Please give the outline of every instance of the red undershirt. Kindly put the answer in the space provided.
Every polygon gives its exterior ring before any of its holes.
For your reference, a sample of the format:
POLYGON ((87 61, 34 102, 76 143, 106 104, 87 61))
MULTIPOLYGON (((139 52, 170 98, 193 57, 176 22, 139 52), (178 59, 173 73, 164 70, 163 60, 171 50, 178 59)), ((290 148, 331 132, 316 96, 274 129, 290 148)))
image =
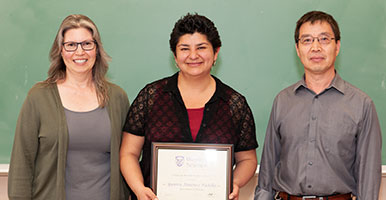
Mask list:
POLYGON ((204 107, 201 108, 187 109, 189 119, 189 123, 192 136, 194 142, 196 139, 196 137, 200 128, 201 122, 202 122, 204 107))

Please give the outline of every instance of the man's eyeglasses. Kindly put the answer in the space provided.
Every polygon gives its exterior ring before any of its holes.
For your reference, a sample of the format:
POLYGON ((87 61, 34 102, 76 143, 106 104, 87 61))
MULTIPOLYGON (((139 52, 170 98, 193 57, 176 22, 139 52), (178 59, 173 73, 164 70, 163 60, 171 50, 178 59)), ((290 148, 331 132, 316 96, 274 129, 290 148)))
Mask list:
POLYGON ((86 40, 88 41, 78 42, 65 42, 63 43, 64 49, 68 52, 73 52, 77 50, 79 44, 80 46, 81 44, 81 48, 85 51, 89 51, 94 49, 96 45, 96 42, 93 40, 86 40))
POLYGON ((332 43, 330 42, 336 38, 334 38, 327 36, 320 36, 316 37, 308 36, 304 36, 306 37, 302 37, 298 39, 299 42, 304 45, 310 45, 314 42, 315 38, 319 43, 323 45, 328 45, 326 44, 332 43))

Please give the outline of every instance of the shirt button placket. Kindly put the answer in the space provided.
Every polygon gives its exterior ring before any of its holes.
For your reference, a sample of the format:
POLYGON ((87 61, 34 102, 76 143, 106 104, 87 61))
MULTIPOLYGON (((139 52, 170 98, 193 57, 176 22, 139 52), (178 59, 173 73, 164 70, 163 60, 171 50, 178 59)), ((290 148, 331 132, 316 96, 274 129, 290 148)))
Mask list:
MULTIPOLYGON (((204 120, 204 117, 202 120, 202 126, 204 129, 207 125, 204 120)), ((209 112, 210 110, 210 108, 208 107, 205 108, 204 116, 206 116, 205 112, 209 112)))
POLYGON ((317 116, 319 103, 318 102, 318 97, 317 95, 313 97, 312 101, 310 117, 309 123, 310 125, 308 135, 307 153, 306 161, 307 161, 306 173, 307 179, 307 188, 311 190, 312 189, 313 179, 315 175, 315 170, 313 166, 314 164, 313 159, 314 161, 315 152, 316 148, 315 147, 316 145, 315 140, 316 142, 317 124, 318 119, 317 116))

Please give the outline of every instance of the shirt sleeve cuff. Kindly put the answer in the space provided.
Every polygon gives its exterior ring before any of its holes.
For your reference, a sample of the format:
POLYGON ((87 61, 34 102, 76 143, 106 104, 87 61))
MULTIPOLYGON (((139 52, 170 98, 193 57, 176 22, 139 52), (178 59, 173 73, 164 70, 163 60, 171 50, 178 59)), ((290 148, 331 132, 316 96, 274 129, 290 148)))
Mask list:
POLYGON ((256 187, 254 198, 254 200, 271 200, 275 197, 274 196, 273 192, 268 191, 263 189, 259 187, 256 187))

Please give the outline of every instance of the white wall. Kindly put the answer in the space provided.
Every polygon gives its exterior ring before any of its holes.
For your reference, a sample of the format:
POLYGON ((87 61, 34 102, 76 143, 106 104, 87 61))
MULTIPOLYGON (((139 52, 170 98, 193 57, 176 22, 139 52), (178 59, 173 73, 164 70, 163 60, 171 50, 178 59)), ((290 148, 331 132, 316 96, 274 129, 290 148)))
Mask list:
POLYGON ((7 200, 7 187, 8 171, 8 165, 4 164, 0 164, 0 200, 7 200))

